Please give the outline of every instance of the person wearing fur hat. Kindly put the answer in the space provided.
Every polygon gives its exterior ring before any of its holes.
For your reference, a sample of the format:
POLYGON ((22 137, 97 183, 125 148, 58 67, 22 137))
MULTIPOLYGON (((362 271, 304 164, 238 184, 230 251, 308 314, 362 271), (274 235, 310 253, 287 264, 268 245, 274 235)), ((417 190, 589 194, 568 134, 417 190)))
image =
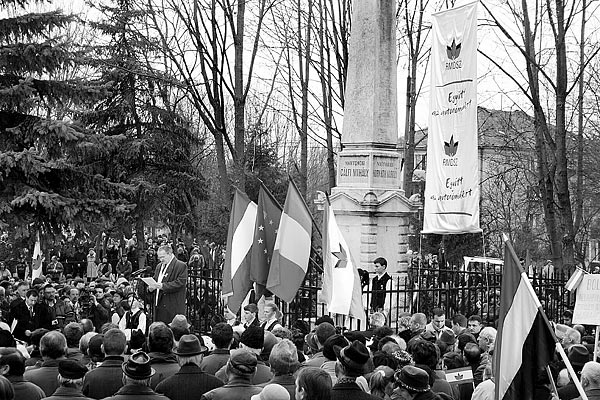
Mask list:
POLYGON ((363 391, 360 386, 356 383, 357 378, 362 376, 365 372, 365 368, 370 358, 369 352, 367 348, 362 342, 356 340, 349 345, 343 348, 336 346, 334 348, 338 359, 335 368, 336 369, 337 383, 332 387, 331 396, 331 400, 377 400, 379 398, 363 391))
POLYGON ((426 371, 414 366, 408 365, 395 374, 395 388, 392 394, 391 398, 395 400, 440 400, 443 398, 433 392, 432 392, 429 383, 429 376, 426 371))
MULTIPOLYGON (((257 385, 268 382, 273 376, 273 374, 268 366, 260 360, 260 356, 264 347, 265 335, 263 328, 256 326, 249 326, 242 334, 240 338, 240 348, 245 349, 254 354, 258 359, 255 373, 251 378, 252 385, 257 385)), ((227 366, 223 366, 215 375, 215 376, 227 384, 228 381, 227 366)))
POLYGON ((200 400, 250 400, 252 396, 261 392, 262 388, 252 384, 252 376, 256 373, 258 362, 257 355, 246 348, 242 348, 231 351, 230 359, 225 367, 228 381, 224 386, 212 390, 202 395, 200 400))

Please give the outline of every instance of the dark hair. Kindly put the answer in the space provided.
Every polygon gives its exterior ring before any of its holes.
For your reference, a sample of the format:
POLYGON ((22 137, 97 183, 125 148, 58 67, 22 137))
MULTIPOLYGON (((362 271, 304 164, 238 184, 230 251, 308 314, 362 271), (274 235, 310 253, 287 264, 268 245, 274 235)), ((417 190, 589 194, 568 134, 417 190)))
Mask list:
POLYGON ((467 327, 467 318, 462 314, 457 314, 452 318, 452 322, 464 328, 467 327))
POLYGON ((148 344, 150 352, 156 352, 171 353, 173 347, 174 341, 173 334, 166 324, 162 323, 154 323, 150 330, 148 338, 148 344))
POLYGON ((124 353, 126 345, 126 337, 124 333, 118 328, 114 328, 107 330, 104 336, 103 347, 104 345, 104 352, 107 356, 110 355, 120 355, 124 353))
POLYGON ((171 330, 173 333, 174 340, 179 341, 183 335, 191 334, 189 328, 185 327, 172 327, 171 330))
POLYGON ((233 338, 233 330, 231 326, 226 323, 222 322, 217 324, 212 328, 211 333, 211 337, 214 345, 218 348, 225 348, 230 345, 231 341, 233 338))
POLYGON ((471 315, 468 319, 468 321, 476 321, 482 324, 482 318, 478 315, 474 314, 476 315, 471 315))
POLYGON ((471 343, 467 343, 464 349, 464 356, 465 360, 468 364, 472 365, 481 361, 481 350, 477 344, 471 343))
POLYGON ((10 332, 9 331, 1 330, 0 333, 0 347, 16 347, 16 342, 14 338, 10 332))
POLYGON ((65 337, 67 342, 67 346, 72 347, 79 347, 79 342, 84 333, 81 324, 74 322, 67 324, 63 329, 63 333, 65 337))
POLYGON ((13 400, 15 395, 14 393, 14 389, 11 382, 5 377, 4 376, 0 376, 0 399, 7 400, 13 400))
POLYGON ((394 338, 390 336, 385 336, 380 339, 377 344, 377 349, 378 351, 382 351, 383 346, 388 343, 393 343, 397 345, 399 345, 398 344, 394 338))
POLYGON ((449 370, 454 369, 460 368, 465 366, 465 362, 463 358, 460 353, 456 352, 449 352, 444 355, 443 359, 445 367, 449 370))
POLYGON ((438 353, 435 344, 428 341, 420 340, 413 345, 412 349, 412 353, 413 359, 415 364, 422 364, 427 366, 433 369, 436 367, 438 360, 438 353))
POLYGON ((473 343, 477 344, 477 340, 476 340, 475 336, 470 333, 461 333, 457 338, 457 346, 458 350, 463 351, 465 347, 465 345, 469 343, 473 343))
POLYGON ((3 355, 0 359, 0 366, 9 366, 8 376, 22 376, 25 371, 25 359, 20 352, 15 349, 14 353, 3 355))
POLYGON ((38 290, 34 289, 29 289, 26 293, 26 298, 29 298, 31 296, 35 297, 39 297, 39 295, 38 290))
POLYGON ((395 371, 398 367, 398 359, 391 354, 386 353, 382 351, 378 351, 373 354, 372 359, 374 367, 382 366, 386 366, 391 368, 395 371))
POLYGON ((433 308, 432 312, 433 316, 445 316, 445 312, 442 308, 436 307, 437 308, 433 308))
POLYGON ((320 368, 314 367, 307 367, 301 369, 297 377, 297 388, 298 390, 302 389, 305 393, 304 400, 331 400, 331 393, 332 385, 331 378, 327 372, 320 368))
POLYGON ((379 264, 385 267, 387 267, 387 261, 386 259, 382 257, 378 257, 372 262, 375 264, 379 264))

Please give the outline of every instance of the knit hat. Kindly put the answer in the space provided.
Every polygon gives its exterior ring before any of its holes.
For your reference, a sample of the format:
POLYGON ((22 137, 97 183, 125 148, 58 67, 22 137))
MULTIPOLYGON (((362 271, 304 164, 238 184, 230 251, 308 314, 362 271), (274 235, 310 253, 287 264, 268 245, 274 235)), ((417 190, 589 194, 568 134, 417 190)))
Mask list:
POLYGON ((236 349, 231 351, 229 360, 227 365, 230 370, 237 375, 244 376, 252 376, 256 372, 257 360, 256 356, 252 353, 245 349, 236 349))
POLYGON ((420 392, 418 393, 426 392, 430 390, 429 379, 428 373, 424 370, 410 365, 408 365, 403 367, 400 371, 395 373, 395 380, 398 385, 407 389, 414 392, 420 392))
POLYGON ((249 326, 242 334, 240 338, 240 342, 249 347, 255 349, 262 349, 264 345, 264 330, 262 327, 254 326, 249 326))
POLYGON ((287 389, 282 386, 278 384, 269 384, 264 387, 260 393, 255 395, 251 396, 251 400, 290 400, 290 395, 287 389))
POLYGON ((72 380, 82 379, 89 370, 79 362, 75 360, 66 359, 68 360, 63 360, 59 361, 58 366, 58 371, 61 376, 66 379, 74 379, 72 380))

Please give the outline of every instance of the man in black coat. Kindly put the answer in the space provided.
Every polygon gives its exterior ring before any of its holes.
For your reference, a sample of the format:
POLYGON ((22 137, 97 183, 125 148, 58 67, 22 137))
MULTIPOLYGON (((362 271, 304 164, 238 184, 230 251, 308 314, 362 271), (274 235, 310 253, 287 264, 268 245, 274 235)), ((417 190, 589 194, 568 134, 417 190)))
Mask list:
POLYGON ((196 336, 187 334, 181 337, 176 354, 178 363, 181 368, 176 374, 164 380, 157 385, 156 392, 166 395, 170 400, 186 400, 192 398, 196 398, 213 389, 223 386, 223 382, 215 377, 202 371, 200 367, 204 353, 208 350, 205 346, 201 345, 199 340, 196 336))
POLYGON ((233 330, 231 326, 223 322, 215 325, 211 331, 211 336, 213 343, 216 347, 209 355, 203 358, 201 365, 201 369, 207 373, 213 375, 222 367, 227 364, 230 354, 230 347, 233 342, 233 330))
POLYGON ((154 276, 155 284, 148 285, 148 291, 156 293, 153 301, 155 302, 155 316, 154 321, 160 321, 166 324, 170 323, 175 315, 179 314, 186 315, 186 303, 187 265, 174 256, 172 247, 168 245, 164 245, 158 249, 157 256, 160 262, 157 266, 154 276))
POLYGON ((105 333, 102 348, 105 355, 104 361, 97 367, 86 374, 83 385, 83 394, 94 399, 101 399, 115 394, 123 385, 123 379, 122 365, 124 361, 124 354, 126 346, 126 336, 119 328, 114 328, 109 330, 105 333))
POLYGON ((148 400, 170 400, 163 395, 156 393, 150 386, 150 381, 155 372, 150 363, 150 357, 145 353, 141 351, 134 354, 122 365, 124 386, 116 392, 114 396, 105 398, 108 400, 137 400, 141 399, 148 400))
POLYGON ((384 257, 379 257, 374 260, 374 268, 376 275, 372 280, 372 286, 371 284, 372 293, 370 303, 370 308, 373 312, 384 311, 386 303, 386 296, 388 291, 391 290, 391 277, 387 272, 387 261, 384 257))
POLYGON ((337 346, 333 346, 338 359, 335 367, 338 380, 332 389, 331 396, 331 400, 378 400, 379 398, 363 391, 356 382, 356 378, 362 375, 366 372, 365 367, 370 357, 368 349, 362 342, 356 340, 351 344, 341 349, 337 346))
POLYGON ((29 289, 26 294, 25 301, 18 303, 13 310, 12 314, 12 318, 16 320, 17 324, 14 330, 13 334, 15 338, 28 342, 33 331, 39 328, 52 329, 51 318, 51 314, 44 303, 38 303, 39 294, 37 290, 33 289, 29 289))

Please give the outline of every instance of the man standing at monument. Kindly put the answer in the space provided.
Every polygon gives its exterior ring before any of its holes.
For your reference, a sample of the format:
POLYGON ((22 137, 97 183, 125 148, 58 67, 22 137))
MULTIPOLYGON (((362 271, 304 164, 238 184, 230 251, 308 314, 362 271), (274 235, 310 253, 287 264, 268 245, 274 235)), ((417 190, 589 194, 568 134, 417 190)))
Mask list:
POLYGON ((384 257, 379 257, 374 260, 374 268, 376 276, 372 279, 371 290, 372 292, 370 304, 370 310, 373 312, 384 311, 385 309, 386 292, 391 289, 391 277, 387 272, 387 261, 384 257))
POLYGON ((154 321, 160 321, 166 324, 170 323, 175 315, 180 314, 185 315, 185 309, 187 274, 187 265, 174 256, 172 247, 169 245, 164 245, 158 248, 157 256, 160 263, 157 267, 155 272, 154 279, 157 283, 152 283, 148 285, 148 290, 156 293, 154 300, 155 308, 155 317, 154 321))

